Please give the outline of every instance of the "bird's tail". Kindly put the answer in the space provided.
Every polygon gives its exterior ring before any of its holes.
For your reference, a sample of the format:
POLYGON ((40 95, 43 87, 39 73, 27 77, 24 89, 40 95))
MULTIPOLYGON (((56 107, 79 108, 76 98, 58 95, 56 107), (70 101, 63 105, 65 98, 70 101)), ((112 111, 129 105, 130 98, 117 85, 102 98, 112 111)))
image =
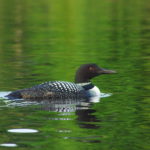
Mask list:
POLYGON ((6 95, 7 98, 12 99, 21 99, 22 97, 21 93, 18 89, 18 91, 11 92, 10 94, 6 95))

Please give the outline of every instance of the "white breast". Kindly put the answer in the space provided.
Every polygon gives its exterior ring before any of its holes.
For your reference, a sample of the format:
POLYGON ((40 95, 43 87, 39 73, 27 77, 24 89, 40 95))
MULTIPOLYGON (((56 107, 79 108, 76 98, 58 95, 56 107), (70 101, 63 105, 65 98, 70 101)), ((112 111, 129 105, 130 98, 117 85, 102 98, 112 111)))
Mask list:
POLYGON ((100 96, 100 91, 98 87, 95 86, 91 89, 87 90, 87 95, 90 97, 100 96))

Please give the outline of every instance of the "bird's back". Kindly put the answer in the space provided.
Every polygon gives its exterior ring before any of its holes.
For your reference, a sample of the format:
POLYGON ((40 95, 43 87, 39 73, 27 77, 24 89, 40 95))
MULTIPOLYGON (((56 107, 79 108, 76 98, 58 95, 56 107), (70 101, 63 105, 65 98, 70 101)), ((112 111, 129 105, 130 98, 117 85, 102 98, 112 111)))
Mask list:
POLYGON ((59 81, 51 81, 47 82, 34 86, 30 88, 23 89, 21 90, 15 91, 9 94, 7 97, 12 98, 17 98, 32 99, 45 98, 62 97, 67 97, 80 96, 84 96, 84 89, 80 86, 76 84, 71 82, 59 81))

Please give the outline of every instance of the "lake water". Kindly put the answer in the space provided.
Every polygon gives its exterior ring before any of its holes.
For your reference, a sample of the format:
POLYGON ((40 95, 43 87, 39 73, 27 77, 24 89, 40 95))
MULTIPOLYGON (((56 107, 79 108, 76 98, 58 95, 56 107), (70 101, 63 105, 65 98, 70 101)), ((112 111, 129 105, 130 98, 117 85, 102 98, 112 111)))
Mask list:
POLYGON ((98 1, 82 0, 71 1, 54 0, 40 0, 36 1, 22 0, 14 0, 8 1, 0 0, 0 98, 0 150, 12 149, 15 150, 60 150, 75 150, 79 149, 84 150, 149 150, 148 142, 150 141, 148 134, 149 124, 149 92, 150 86, 148 85, 149 71, 150 64, 148 63, 150 46, 150 6, 148 0, 126 0, 104 0, 98 1), (95 63, 102 67, 115 70, 118 72, 117 74, 100 76, 93 79, 93 83, 100 88, 103 94, 101 100, 97 99, 96 102, 87 102, 76 99, 75 100, 67 99, 63 101, 58 100, 49 102, 47 101, 40 102, 14 101, 10 101, 3 98, 5 94, 11 91, 32 86, 47 81, 57 80, 70 81, 74 81, 74 75, 77 68, 81 65, 90 62, 95 63))

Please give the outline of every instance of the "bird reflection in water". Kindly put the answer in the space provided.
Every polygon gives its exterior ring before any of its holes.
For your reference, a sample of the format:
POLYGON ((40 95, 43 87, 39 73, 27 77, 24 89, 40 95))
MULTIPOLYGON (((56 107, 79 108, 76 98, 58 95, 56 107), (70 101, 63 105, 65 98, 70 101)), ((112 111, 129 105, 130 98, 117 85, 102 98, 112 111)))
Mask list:
POLYGON ((100 101, 100 97, 94 97, 90 98, 85 100, 85 99, 74 98, 70 99, 52 99, 51 101, 49 100, 42 100, 40 103, 40 108, 43 110, 55 112, 59 112, 60 115, 66 117, 56 118, 52 118, 50 119, 57 120, 69 120, 72 119, 68 116, 71 115, 73 114, 71 113, 75 113, 77 117, 76 120, 77 120, 80 127, 83 128, 98 128, 100 127, 95 124, 92 124, 99 121, 93 114, 95 111, 96 110, 92 109, 92 104, 100 101))
MULTIPOLYGON (((72 98, 58 99, 44 100, 32 101, 28 100, 24 101, 17 100, 9 104, 9 106, 20 106, 37 105, 36 109, 41 110, 53 112, 57 112, 59 114, 55 115, 52 115, 47 118, 50 120, 71 120, 75 119, 70 116, 72 115, 76 115, 76 121, 77 125, 81 128, 92 129, 97 129, 101 126, 96 125, 96 122, 100 122, 99 121, 93 113, 97 111, 92 108, 93 103, 96 103, 100 101, 100 97, 93 97, 88 99, 72 98)), ((69 136, 64 136, 64 139, 72 139, 83 142, 98 143, 100 142, 99 137, 100 139, 100 136, 94 135, 85 136, 83 137, 73 136, 70 134, 67 135, 69 136)), ((65 129, 65 131, 70 131, 69 129, 65 129)), ((64 130, 62 127, 61 131, 64 132, 64 130)))

